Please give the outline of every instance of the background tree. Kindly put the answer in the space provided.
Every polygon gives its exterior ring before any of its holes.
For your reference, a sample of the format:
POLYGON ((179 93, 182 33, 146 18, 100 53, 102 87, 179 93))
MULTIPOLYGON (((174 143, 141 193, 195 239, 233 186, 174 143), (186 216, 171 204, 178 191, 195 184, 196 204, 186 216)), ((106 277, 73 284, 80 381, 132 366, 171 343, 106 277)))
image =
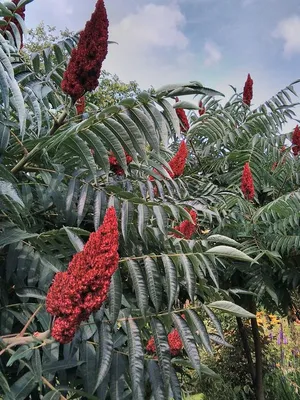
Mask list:
MULTIPOLYGON (((257 294, 257 298, 242 294, 237 302, 256 314, 257 304, 264 304, 267 309, 280 308, 287 315, 292 306, 291 291, 299 288, 299 272, 296 266, 299 252, 298 219, 299 164, 297 146, 298 125, 293 132, 284 133, 284 123, 293 118, 297 122, 293 109, 298 103, 293 102, 295 82, 278 93, 264 104, 255 109, 251 109, 252 91, 253 82, 249 74, 242 96, 235 91, 234 95, 224 106, 206 100, 202 101, 207 111, 198 118, 192 116, 194 123, 187 135, 193 144, 197 156, 194 160, 196 173, 209 174, 210 180, 213 184, 210 189, 213 194, 212 203, 222 215, 221 222, 216 220, 212 232, 225 234, 240 242, 242 250, 259 262, 250 269, 245 265, 238 262, 227 265, 222 276, 222 287, 226 288, 234 286, 257 294)), ((260 345, 258 325, 255 320, 251 320, 256 362, 253 363, 245 327, 238 317, 238 325, 249 364, 250 371, 258 399, 263 399, 262 355, 260 345)))

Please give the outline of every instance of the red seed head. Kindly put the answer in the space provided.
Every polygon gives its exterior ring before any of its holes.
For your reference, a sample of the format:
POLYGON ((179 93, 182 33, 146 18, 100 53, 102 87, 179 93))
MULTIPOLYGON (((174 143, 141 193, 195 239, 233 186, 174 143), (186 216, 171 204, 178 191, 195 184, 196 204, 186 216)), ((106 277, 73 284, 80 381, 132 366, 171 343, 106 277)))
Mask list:
MULTIPOLYGON (((124 175, 124 171, 122 167, 120 165, 117 159, 113 154, 111 151, 109 157, 110 168, 115 174, 120 176, 123 175, 124 175)), ((133 160, 133 159, 129 154, 125 152, 126 160, 127 165, 131 163, 133 160)))
POLYGON ((197 230, 197 215, 196 211, 192 210, 190 210, 189 213, 193 221, 193 223, 188 220, 184 220, 184 221, 180 223, 180 225, 174 227, 174 229, 181 233, 182 235, 174 234, 175 237, 182 237, 183 234, 184 238, 188 240, 189 240, 197 230))
MULTIPOLYGON (((189 127, 189 122, 185 112, 184 109, 180 108, 176 108, 176 113, 179 119, 181 130, 182 132, 186 132, 188 131, 190 126, 189 127)), ((179 102, 179 98, 177 96, 175 99, 176 102, 179 102)))
POLYGON ((81 252, 75 254, 66 271, 57 273, 47 295, 46 302, 46 308, 49 313, 56 317, 52 330, 52 336, 61 343, 67 343, 71 341, 81 322, 87 320, 92 312, 97 311, 106 299, 108 292, 112 275, 117 269, 119 260, 118 249, 118 223, 116 213, 114 208, 110 207, 107 211, 102 224, 98 230, 90 235, 89 239, 81 252))
MULTIPOLYGON (((177 330, 178 329, 173 329, 168 335, 168 342, 170 350, 170 352, 172 356, 176 356, 180 353, 183 348, 183 344, 181 340, 180 336, 177 330)), ((155 354, 156 353, 156 349, 154 337, 152 336, 149 340, 146 346, 146 351, 149 353, 155 354)))
POLYGON ((241 185, 241 189, 243 193, 245 198, 248 200, 252 200, 254 197, 254 186, 253 179, 250 167, 248 161, 244 166, 242 177, 241 185))
POLYGON ((253 81, 251 78, 250 74, 248 74, 247 80, 246 80, 243 92, 243 101, 246 105, 250 106, 252 98, 253 98, 253 81))
POLYGON ((170 349, 171 354, 172 356, 176 356, 180 353, 183 348, 183 344, 180 336, 177 329, 173 329, 168 335, 168 341, 170 349))
POLYGON ((300 150, 300 130, 298 124, 293 131, 292 140, 292 145, 293 145, 292 149, 294 156, 297 156, 299 154, 300 150))
POLYGON ((103 0, 98 0, 96 4, 95 10, 92 15, 90 20, 86 24, 85 29, 81 31, 77 48, 73 49, 70 60, 61 85, 63 91, 71 96, 74 102, 82 96, 86 92, 94 90, 98 85, 98 80, 100 75, 102 64, 107 55, 108 45, 108 26, 109 24, 105 7, 103 0))
POLYGON ((155 343, 153 335, 149 340, 146 346, 146 351, 149 353, 154 353, 156 352, 156 348, 155 343))
POLYGON ((186 163, 186 161, 188 154, 188 149, 185 141, 182 141, 177 152, 171 160, 170 159, 169 165, 171 168, 173 172, 173 174, 169 172, 172 177, 172 178, 181 176, 183 174, 186 163))

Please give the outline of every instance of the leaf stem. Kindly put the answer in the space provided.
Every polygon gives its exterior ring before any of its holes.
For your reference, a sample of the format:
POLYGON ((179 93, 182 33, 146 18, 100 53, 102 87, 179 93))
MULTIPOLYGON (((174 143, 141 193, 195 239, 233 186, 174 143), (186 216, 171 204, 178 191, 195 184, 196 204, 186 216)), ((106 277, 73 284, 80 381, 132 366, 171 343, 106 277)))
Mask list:
POLYGON ((49 136, 52 136, 63 124, 67 116, 67 110, 65 109, 57 121, 56 119, 49 133, 49 136))

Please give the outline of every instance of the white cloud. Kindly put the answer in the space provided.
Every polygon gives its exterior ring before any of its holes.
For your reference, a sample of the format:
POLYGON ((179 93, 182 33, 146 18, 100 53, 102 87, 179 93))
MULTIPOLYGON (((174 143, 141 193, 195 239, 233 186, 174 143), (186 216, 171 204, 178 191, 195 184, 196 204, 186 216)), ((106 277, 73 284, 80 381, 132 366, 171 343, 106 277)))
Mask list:
POLYGON ((185 23, 185 18, 178 6, 159 5, 151 3, 138 8, 135 12, 131 12, 117 23, 111 24, 110 29, 110 39, 118 42, 118 45, 110 45, 108 56, 104 64, 104 68, 119 75, 121 79, 126 81, 131 80, 136 80, 142 87, 146 88, 153 84, 156 87, 167 82, 182 80, 189 80, 196 77, 190 77, 191 64, 195 68, 194 56, 189 50, 189 41, 182 29, 185 23))
POLYGON ((151 4, 149 4, 139 9, 137 13, 128 15, 118 24, 111 27, 110 31, 124 43, 124 39, 128 40, 140 48, 144 48, 145 45, 150 46, 165 47, 172 46, 179 49, 185 48, 188 44, 188 40, 185 35, 181 32, 180 27, 184 25, 185 20, 184 16, 177 7, 171 9, 166 6, 151 4))
POLYGON ((278 24, 276 29, 273 33, 274 38, 284 39, 284 53, 287 57, 300 52, 300 16, 296 15, 292 15, 291 17, 281 20, 278 24))
POLYGON ((73 8, 69 2, 68 0, 48 0, 48 3, 51 9, 55 14, 59 16, 64 15, 69 15, 73 14, 73 8))
POLYGON ((222 57, 221 51, 220 51, 218 47, 214 42, 208 41, 207 41, 204 46, 205 55, 204 64, 204 65, 208 67, 218 64, 222 57))

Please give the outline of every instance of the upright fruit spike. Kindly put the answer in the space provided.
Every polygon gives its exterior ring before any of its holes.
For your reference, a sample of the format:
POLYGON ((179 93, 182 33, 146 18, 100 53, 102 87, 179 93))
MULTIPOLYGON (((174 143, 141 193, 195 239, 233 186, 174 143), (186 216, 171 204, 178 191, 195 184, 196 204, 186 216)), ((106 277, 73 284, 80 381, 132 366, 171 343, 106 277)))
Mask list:
POLYGON ((69 63, 64 75, 61 85, 63 91, 71 96, 74 103, 87 92, 91 91, 97 88, 102 65, 103 62, 106 57, 108 49, 108 28, 109 24, 105 7, 103 0, 98 0, 96 4, 95 10, 92 15, 90 20, 86 24, 84 30, 80 32, 80 35, 77 48, 73 49, 69 63))
MULTIPOLYGON (((180 108, 176 108, 176 113, 179 119, 181 131, 183 132, 187 132, 189 129, 189 123, 185 112, 184 109, 180 108)), ((179 101, 178 97, 175 98, 176 102, 180 102, 179 101)))
POLYGON ((254 197, 255 192, 254 187, 253 179, 250 167, 248 161, 244 166, 242 177, 241 185, 241 189, 244 195, 245 199, 250 200, 252 200, 254 197))
POLYGON ((297 156, 299 154, 300 150, 300 130, 298 124, 293 131, 292 140, 292 145, 293 145, 292 149, 294 156, 297 156))
POLYGON ((186 160, 188 155, 188 151, 187 146, 185 141, 182 141, 177 152, 171 160, 170 159, 169 165, 173 172, 173 176, 170 172, 170 175, 172 175, 172 178, 181 176, 183 174, 186 163, 186 160))
POLYGON ((243 101, 246 105, 250 106, 252 98, 253 98, 253 81, 250 75, 251 74, 248 74, 247 79, 244 86, 243 95, 243 101))
POLYGON ((46 308, 49 313, 56 317, 52 329, 51 333, 54 339, 61 343, 69 343, 73 338, 81 322, 87 320, 92 312, 97 311, 106 299, 110 285, 111 278, 118 266, 119 258, 118 250, 119 242, 118 224, 116 212, 114 207, 110 207, 107 211, 104 218, 103 223, 96 232, 91 233, 88 241, 81 252, 75 254, 68 267, 67 271, 63 272, 58 272, 55 276, 53 283, 48 292, 46 300, 46 308))

